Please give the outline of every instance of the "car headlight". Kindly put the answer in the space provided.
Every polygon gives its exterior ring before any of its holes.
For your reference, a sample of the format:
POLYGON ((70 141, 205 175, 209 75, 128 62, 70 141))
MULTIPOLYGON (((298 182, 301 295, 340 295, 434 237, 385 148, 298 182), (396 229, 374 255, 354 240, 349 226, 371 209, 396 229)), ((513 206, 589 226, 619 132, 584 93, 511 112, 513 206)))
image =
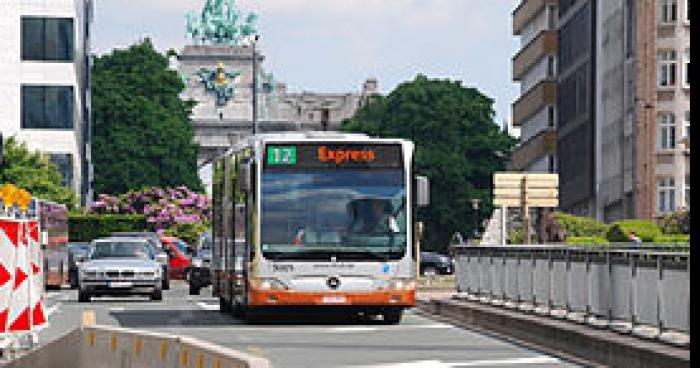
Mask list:
POLYGON ((288 290, 287 286, 280 281, 276 279, 272 278, 257 278, 250 281, 251 286, 253 289, 266 290, 288 290))
POLYGON ((398 279, 393 279, 389 280, 389 289, 398 290, 403 290, 408 291, 413 290, 416 288, 416 284, 415 280, 408 278, 396 278, 398 279))
POLYGON ((83 269, 85 270, 81 270, 80 275, 85 278, 93 278, 98 276, 100 272, 94 269, 83 269))
POLYGON ((194 260, 193 258, 191 263, 193 267, 197 267, 198 268, 203 266, 203 262, 202 259, 196 258, 194 260))

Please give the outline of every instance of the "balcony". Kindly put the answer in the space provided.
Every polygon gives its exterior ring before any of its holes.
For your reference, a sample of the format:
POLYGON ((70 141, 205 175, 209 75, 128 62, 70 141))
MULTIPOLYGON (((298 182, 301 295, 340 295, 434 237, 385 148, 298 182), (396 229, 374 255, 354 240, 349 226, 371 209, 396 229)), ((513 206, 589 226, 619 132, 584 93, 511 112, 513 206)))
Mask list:
POLYGON ((531 21, 533 17, 539 13, 545 5, 557 5, 557 0, 522 0, 519 6, 512 12, 513 20, 513 35, 519 35, 527 23, 531 21))
POLYGON ((513 81, 519 81, 526 72, 537 62, 547 55, 556 55, 558 43, 557 42, 557 35, 556 31, 543 31, 514 56, 512 60, 513 68, 513 81))
POLYGON ((553 130, 546 130, 539 133, 526 142, 523 143, 514 150, 511 156, 511 160, 509 169, 517 171, 523 170, 531 164, 546 155, 554 154, 556 152, 557 138, 557 133, 553 130))
POLYGON ((556 103, 557 95, 557 83, 552 80, 543 80, 525 94, 520 97, 512 106, 513 114, 513 125, 518 127, 531 116, 538 111, 544 106, 549 104, 553 105, 556 103))

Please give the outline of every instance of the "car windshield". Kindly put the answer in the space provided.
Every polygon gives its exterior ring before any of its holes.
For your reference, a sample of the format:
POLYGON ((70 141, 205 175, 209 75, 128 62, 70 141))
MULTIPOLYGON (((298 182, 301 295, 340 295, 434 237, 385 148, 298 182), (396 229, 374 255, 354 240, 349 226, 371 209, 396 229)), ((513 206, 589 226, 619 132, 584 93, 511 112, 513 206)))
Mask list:
POLYGON ((136 258, 151 259, 152 257, 147 246, 141 242, 127 242, 115 241, 113 242, 96 242, 90 258, 93 259, 116 258, 136 258))
POLYGON ((402 255, 406 245, 406 189, 402 170, 353 170, 338 170, 266 171, 262 178, 262 249, 265 256, 270 258, 302 258, 317 257, 321 254, 330 254, 339 258, 378 255, 384 256, 390 253, 402 255))

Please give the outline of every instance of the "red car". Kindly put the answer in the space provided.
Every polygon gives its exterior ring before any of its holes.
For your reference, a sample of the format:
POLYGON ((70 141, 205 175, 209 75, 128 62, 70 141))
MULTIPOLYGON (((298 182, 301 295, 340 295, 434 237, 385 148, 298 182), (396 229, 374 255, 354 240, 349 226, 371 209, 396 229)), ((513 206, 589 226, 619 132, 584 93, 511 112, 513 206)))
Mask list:
POLYGON ((179 238, 167 236, 162 236, 161 241, 168 250, 169 268, 170 278, 184 280, 187 274, 187 272, 191 264, 191 258, 187 244, 179 238))

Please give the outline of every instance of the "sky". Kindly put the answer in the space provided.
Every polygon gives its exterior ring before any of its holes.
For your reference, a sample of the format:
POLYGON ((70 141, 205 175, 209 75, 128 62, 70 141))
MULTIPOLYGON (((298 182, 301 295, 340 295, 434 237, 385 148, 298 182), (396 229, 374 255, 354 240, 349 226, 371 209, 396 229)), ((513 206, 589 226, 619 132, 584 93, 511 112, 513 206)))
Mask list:
MULTIPOLYGON (((511 59, 518 49, 519 39, 512 35, 512 11, 521 0, 237 0, 237 5, 246 13, 251 11, 258 14, 257 28, 260 35, 259 50, 265 55, 264 68, 275 75, 276 79, 287 83, 287 90, 291 92, 309 91, 334 93, 359 92, 366 78, 377 78, 381 94, 387 94, 399 84, 414 79, 419 73, 434 78, 458 80, 465 86, 474 87, 495 100, 496 121, 499 125, 510 119, 511 103, 518 97, 518 85, 512 82, 511 59)), ((93 52, 103 54, 115 48, 124 48, 146 37, 151 38, 158 49, 164 51, 170 48, 181 49, 190 42, 185 36, 185 17, 188 10, 200 12, 205 0, 97 0, 95 4, 92 44, 93 52)))

